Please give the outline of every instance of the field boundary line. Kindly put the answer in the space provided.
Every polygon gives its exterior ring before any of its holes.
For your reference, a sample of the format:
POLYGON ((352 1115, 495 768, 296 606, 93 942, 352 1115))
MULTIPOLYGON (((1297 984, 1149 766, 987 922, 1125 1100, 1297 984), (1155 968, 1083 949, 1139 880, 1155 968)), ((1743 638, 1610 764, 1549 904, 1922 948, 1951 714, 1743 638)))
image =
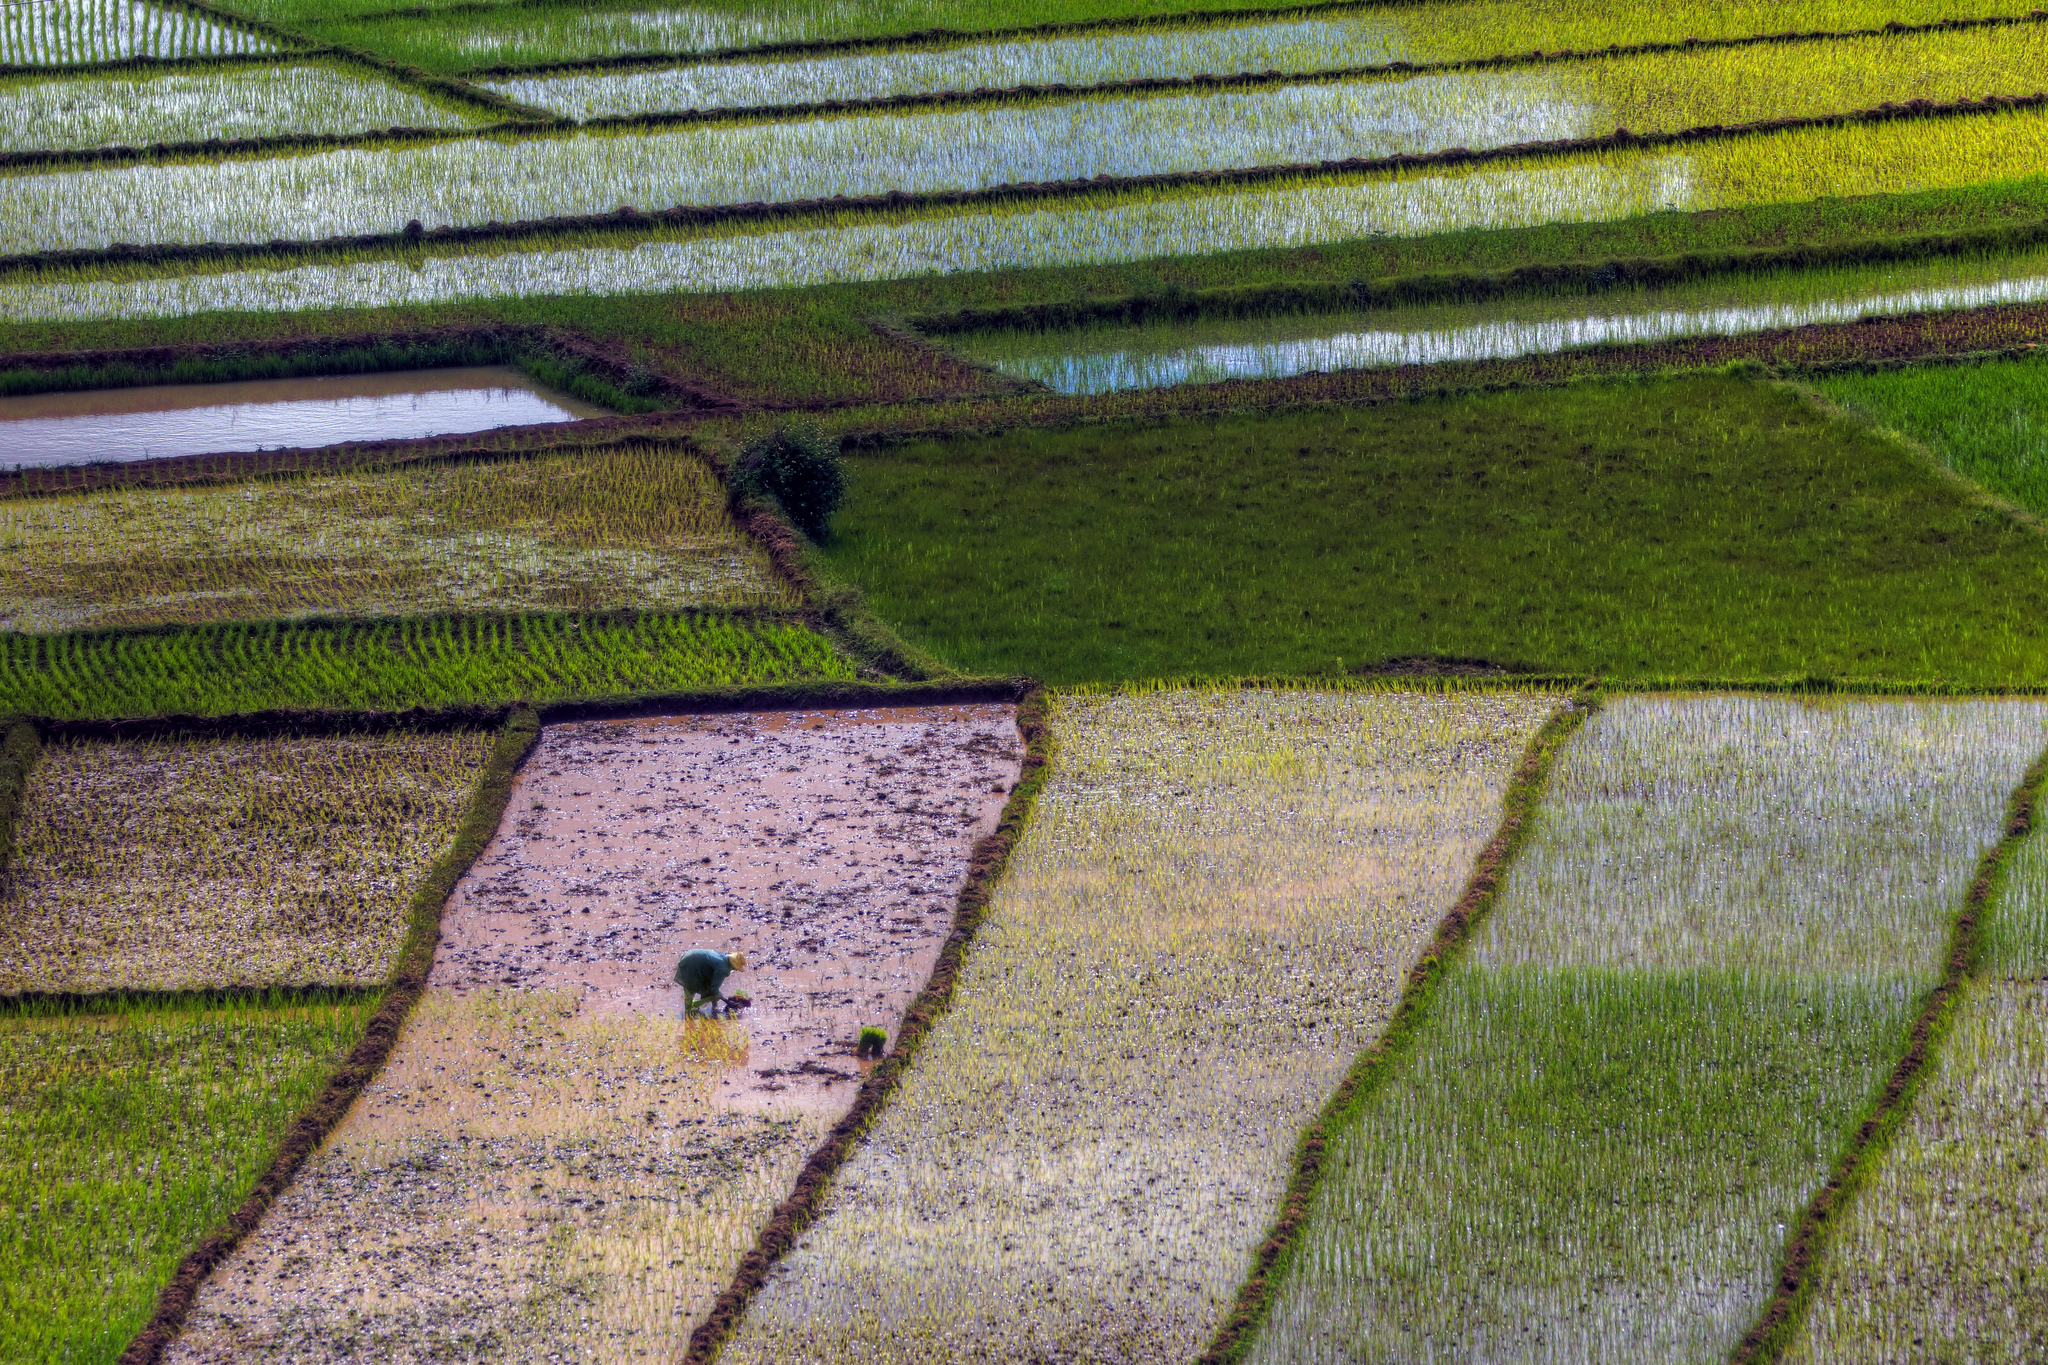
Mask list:
MULTIPOLYGON (((610 115, 572 122, 583 130, 676 126, 725 121, 784 120, 838 113, 868 113, 1011 103, 1040 99, 1092 98, 1352 82, 1743 48, 1912 36, 2048 23, 2048 11, 2021 15, 1942 20, 1913 25, 1899 24, 1851 30, 1755 34, 1724 38, 1645 42, 1596 48, 1537 50, 1425 62, 1397 61, 1291 72, 1272 70, 1129 78, 1083 84, 1053 83, 905 92, 900 94, 610 115)), ((555 74, 752 64, 739 62, 687 61, 664 63, 634 57, 584 59, 574 63, 518 69, 516 76, 532 79, 555 74)))
POLYGON ((34 722, 24 715, 0 716, 0 889, 4 889, 10 872, 15 834, 30 775, 41 754, 42 739, 34 722))
POLYGON ((751 1298, 818 1215, 824 1197, 855 1144, 889 1103, 916 1053, 950 1003, 965 956, 986 917, 992 896, 1043 789, 1053 748, 1047 689, 1035 680, 1019 680, 1016 724, 1026 747, 1019 778, 1011 790, 995 830, 977 841, 970 855, 967 875, 956 900, 953 928, 924 987, 905 1012, 890 1050, 864 1081, 848 1113, 833 1126, 797 1177, 792 1193, 777 1208, 704 1320, 693 1331, 680 1365, 709 1365, 740 1325, 751 1298))
POLYGON ((1826 114, 1697 126, 1666 132, 1636 133, 1624 128, 1599 136, 1508 144, 1476 150, 1456 146, 1432 152, 1103 178, 1002 184, 961 190, 893 191, 869 195, 673 207, 651 211, 629 206, 611 212, 307 239, 275 239, 267 242, 122 244, 88 248, 64 248, 0 255, 0 277, 123 265, 299 259, 329 253, 419 250, 425 247, 545 238, 564 250, 563 238, 624 229, 709 228, 738 223, 773 223, 1032 204, 1160 190, 1229 190, 1282 182, 1379 175, 1438 168, 1541 161, 1615 150, 1646 151, 1707 141, 1738 141, 1801 131, 1893 122, 1986 116, 2048 106, 2048 92, 1940 102, 1918 100, 1826 114))
POLYGON ((1994 493, 1938 456, 1932 448, 1905 433, 1884 425, 1857 409, 1846 407, 1792 376, 1776 379, 1777 386, 1806 402, 1823 415, 1860 428, 1903 449, 1939 481, 1950 484, 1971 506, 1998 514, 2025 531, 2038 535, 2048 534, 2048 523, 2039 515, 1994 493))
POLYGON ((1437 271, 1315 284, 1279 283, 1106 296, 1082 301, 969 308, 904 317, 898 330, 926 338, 992 331, 1061 331, 1101 324, 1135 325, 1153 321, 1184 322, 1389 309, 1447 301, 1472 302, 1527 295, 1558 296, 1576 292, 1593 301, 1610 291, 1633 287, 1662 287, 1722 277, 1841 266, 1899 263, 1952 256, 2022 250, 2048 242, 2048 219, 2033 222, 1956 232, 1859 239, 1846 242, 1528 264, 1495 271, 1437 271))
POLYGON ((1344 1124, 1374 1092, 1426 1022, 1432 999, 1449 963, 1459 955, 1473 926, 1491 910, 1513 861, 1526 840, 1560 748, 1601 705, 1600 682, 1588 681, 1564 701, 1533 737, 1503 794, 1503 815, 1495 834, 1480 852, 1462 894, 1439 923, 1435 935, 1409 973, 1400 999, 1382 1034, 1363 1051, 1320 1112, 1298 1139, 1279 1218, 1257 1250, 1238 1299, 1200 1359, 1200 1365, 1235 1365, 1246 1358, 1273 1305, 1276 1290, 1289 1270, 1321 1183, 1326 1148, 1344 1124))
POLYGON ((468 813, 448 852, 428 873, 412 897, 409 931, 391 974, 384 999, 349 1057, 336 1068, 323 1091, 285 1134, 276 1157, 234 1213, 185 1257, 161 1294, 152 1318, 119 1357, 119 1365, 155 1365, 181 1327, 203 1281, 259 1223, 306 1159, 330 1133, 392 1053, 411 1010, 423 994, 439 937, 442 909, 460 879, 493 838, 510 798, 513 777, 539 737, 539 719, 531 709, 517 708, 509 716, 480 775, 468 813))
POLYGON ((140 55, 61 65, 41 65, 0 62, 0 79, 45 79, 57 81, 134 72, 169 72, 198 68, 290 65, 303 59, 332 53, 339 50, 323 45, 272 52, 200 54, 188 57, 160 57, 140 55))
POLYGON ((1778 1360, 1795 1339, 1810 1308, 1820 1270, 1845 1208, 1876 1170, 1898 1129, 1907 1119, 1926 1075, 1952 1024, 1956 1005, 1977 965, 1983 919, 2003 882, 2007 863, 2032 828, 2044 781, 2048 781, 2048 753, 2037 758, 2009 797, 2003 835, 1983 854, 1953 923, 1944 973, 1908 1032, 1906 1048, 1827 1180, 1814 1194, 1792 1231, 1774 1292, 1754 1324, 1729 1354, 1730 1365, 1760 1365, 1778 1360))

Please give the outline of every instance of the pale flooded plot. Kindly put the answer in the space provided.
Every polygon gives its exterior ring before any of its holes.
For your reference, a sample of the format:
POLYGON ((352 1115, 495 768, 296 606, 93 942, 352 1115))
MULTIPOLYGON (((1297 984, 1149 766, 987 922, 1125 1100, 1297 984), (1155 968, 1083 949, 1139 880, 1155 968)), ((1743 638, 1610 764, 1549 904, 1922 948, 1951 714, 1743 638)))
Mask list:
POLYGON ((421 879, 453 841, 492 741, 488 733, 453 731, 356 737, 50 744, 30 774, 0 901, 0 994, 378 985, 385 981, 406 931, 410 902, 421 879))
POLYGON ((107 625, 264 619, 315 614, 378 616, 461 611, 664 609, 711 605, 794 606, 795 595, 777 579, 764 550, 731 520, 723 486, 692 449, 658 445, 634 445, 512 461, 436 462, 383 471, 312 475, 176 490, 117 489, 77 496, 11 500, 0 505, 0 630, 55 631, 107 625))
POLYGON ((249 66, 85 76, 25 76, 0 79, 0 152, 127 146, 290 135, 344 134, 393 127, 459 128, 491 121, 481 110, 439 101, 367 73, 333 65, 308 63, 303 65, 249 66))
POLYGON ((1500 817, 1502 791, 1526 743, 1562 699, 1524 692, 1442 694, 1215 690, 1058 697, 1054 711, 1055 766, 943 1018, 835 1183, 821 1217, 755 1300, 723 1359, 738 1362, 1185 1360, 1197 1355, 1231 1301, 1285 1183, 1296 1136, 1392 1010, 1411 962, 1458 894, 1500 817))
POLYGON ((149 4, 142 0, 16 0, 0 7, 0 65, 53 66, 112 61, 135 57, 180 58, 275 51, 275 43, 172 5, 149 4))
MULTIPOLYGON (((1128 52, 1131 38, 1157 35, 1168 54, 1185 41, 1217 54, 1209 71, 1324 69, 1376 61, 1441 62, 1526 52, 1735 37, 1763 33, 1855 30, 1956 17, 1956 7, 1945 0, 1739 1, 1704 8, 1687 0, 1538 0, 1470 0, 1414 6, 1361 5, 1356 11, 1290 23, 1242 19, 1211 25, 1187 21, 1184 0, 1113 0, 1080 15, 1071 0, 1041 0, 1008 6, 999 14, 972 0, 924 0, 913 5, 880 0, 820 5, 665 5, 643 2, 614 9, 503 7, 496 12, 440 15, 431 26, 404 20, 328 24, 321 31, 441 69, 473 65, 539 63, 632 52, 701 53, 762 44, 885 36, 941 28, 964 32, 1085 18, 1137 18, 1129 28, 1058 39, 1073 62, 1086 63, 1089 44, 1128 52), (1141 22, 1147 11, 1173 17, 1153 26, 1141 22)), ((1031 47, 1005 42, 963 46, 996 74, 1011 52, 1042 61, 1031 47)), ((1969 15, 2024 15, 2032 0, 1977 0, 1969 15)), ((1287 8, 1287 4, 1232 5, 1228 9, 1287 8)), ((975 83, 995 85, 1017 83, 998 78, 975 83)))
MULTIPOLYGON (((1383 77, 1303 115, 1341 117, 1361 156, 1601 134, 1626 126, 1638 132, 1862 108, 1886 100, 2027 93, 2048 51, 2041 25, 2022 28, 1870 38, 1624 57, 1501 70, 1383 77)), ((580 119, 671 110, 798 104, 1034 84, 1090 85, 1141 78, 1349 69, 1393 60, 1387 10, 1375 14, 1241 28, 1179 28, 939 49, 769 61, 697 63, 665 70, 564 73, 491 83, 497 92, 580 119)), ((1169 105, 1165 117, 1185 119, 1169 105)))
POLYGON ((1930 1077, 1914 1100, 1910 1115, 1847 1210, 1828 1252, 1803 1334, 1785 1358, 1797 1365, 1871 1365, 1908 1359, 1950 1359, 2012 1365, 2048 1357, 2048 1072, 2048 841, 2036 834, 2019 848, 1990 917, 1986 958, 1967 987, 1930 1077))
POLYGON ((1788 1233, 1894 1065, 1924 991, 1940 977, 1950 928, 1980 857, 2000 836, 2010 790, 2048 741, 2048 707, 2036 702, 1909 702, 1706 696, 1613 698, 1564 749, 1527 845, 1462 960, 1445 980, 1415 1046, 1334 1142, 1296 1260, 1252 1356, 1261 1363, 1457 1359, 1722 1361, 1772 1293, 1788 1233))
MULTIPOLYGON (((17 174, 0 209, 0 253, 104 246, 114 242, 267 241, 398 230, 409 220, 462 225, 610 211, 622 202, 652 208, 982 189, 998 185, 1287 165, 1584 137, 1626 126, 1639 132, 1746 121, 1761 114, 1819 114, 1919 93, 1941 97, 2030 90, 2048 59, 2048 24, 2020 30, 1737 50, 1523 70, 1447 74, 1196 93, 1074 97, 1010 104, 510 140, 485 139, 243 160, 17 174)), ((1736 182, 1748 174, 1736 145, 1680 155, 1732 159, 1736 182)))
POLYGON ((64 273, 0 283, 0 307, 23 319, 169 316, 222 309, 281 310, 383 306, 477 297, 713 291, 911 277, 935 273, 1023 268, 1325 243, 1372 233, 1404 235, 1570 221, 1605 221, 1665 210, 1688 211, 1815 198, 1934 189, 2033 174, 2043 150, 2048 118, 2028 113, 1797 132, 1670 151, 1618 151, 1538 162, 1300 181, 1258 190, 1115 193, 1046 207, 1026 201, 966 211, 918 212, 781 229, 738 224, 705 230, 655 231, 633 246, 494 250, 394 259, 366 255, 339 263, 207 273, 109 268, 104 274, 64 273))
POLYGON ((386 1068, 256 1231, 208 1283, 168 1361, 427 1359, 486 1348, 503 1361, 669 1358, 677 1353, 829 1126, 849 1108, 866 1066, 853 1052, 860 1025, 894 1026, 936 962, 974 840, 992 829, 1023 756, 1011 706, 972 706, 576 722, 547 728, 519 774, 503 827, 451 901, 427 993, 386 1068), (745 1010, 684 1021, 671 972, 680 953, 696 946, 746 954, 724 993, 752 998, 745 1010))
POLYGON ((982 334, 942 339, 964 355, 1063 394, 1086 394, 1396 365, 1424 365, 1549 353, 1576 347, 1732 335, 1882 316, 2033 302, 2048 298, 2048 253, 1980 261, 1956 260, 1720 280, 1698 285, 1340 314, 982 334))
POLYGON ((173 457, 424 437, 605 416, 608 410, 544 387, 511 367, 454 367, 446 369, 77 391, 0 398, 0 449, 15 467, 173 457))

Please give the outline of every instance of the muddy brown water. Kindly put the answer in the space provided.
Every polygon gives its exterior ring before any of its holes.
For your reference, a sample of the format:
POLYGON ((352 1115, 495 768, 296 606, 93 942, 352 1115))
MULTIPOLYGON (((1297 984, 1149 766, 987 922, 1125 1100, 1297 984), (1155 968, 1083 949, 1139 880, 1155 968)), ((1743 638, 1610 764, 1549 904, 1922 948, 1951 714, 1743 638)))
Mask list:
POLYGON ((498 837, 459 886, 445 914, 430 988, 457 992, 506 987, 579 990, 584 1016, 680 1012, 682 993, 671 978, 680 954, 697 947, 744 952, 748 967, 726 979, 725 992, 752 1001, 739 1015, 751 1041, 748 1062, 721 1082, 720 1102, 741 1109, 845 1108, 861 1071, 853 1049, 861 1025, 894 1026, 937 962, 974 840, 992 831, 1021 769, 1022 747, 1010 705, 966 705, 588 722, 549 727, 521 772, 498 837))
POLYGON ((545 387, 511 367, 461 367, 444 369, 84 391, 0 398, 0 465, 42 466, 105 460, 120 461, 466 433, 506 426, 573 420, 609 415, 608 410, 545 387))

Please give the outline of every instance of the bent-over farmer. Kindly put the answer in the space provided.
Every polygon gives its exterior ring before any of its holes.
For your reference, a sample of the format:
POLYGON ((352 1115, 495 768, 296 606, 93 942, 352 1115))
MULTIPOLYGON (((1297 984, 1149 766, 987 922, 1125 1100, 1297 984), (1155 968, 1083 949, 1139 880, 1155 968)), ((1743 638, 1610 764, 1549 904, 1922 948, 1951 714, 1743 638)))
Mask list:
POLYGON ((684 1014, 690 1014, 700 1002, 710 1004, 714 1013, 720 999, 719 992, 729 972, 745 969, 744 952, 727 953, 700 948, 687 953, 679 960, 673 980, 685 990, 684 1014))

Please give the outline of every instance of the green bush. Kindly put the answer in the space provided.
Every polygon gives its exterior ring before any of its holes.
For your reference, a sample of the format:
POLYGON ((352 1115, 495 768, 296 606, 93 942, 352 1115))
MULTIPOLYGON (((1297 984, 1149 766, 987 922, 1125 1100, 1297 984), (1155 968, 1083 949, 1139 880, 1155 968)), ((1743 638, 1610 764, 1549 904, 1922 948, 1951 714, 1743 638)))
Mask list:
POLYGON ((743 492, 774 500, 797 528, 814 540, 822 541, 829 532, 830 519, 844 501, 846 488, 836 439, 825 436, 814 423, 800 423, 776 431, 744 447, 735 465, 734 485, 743 492))

